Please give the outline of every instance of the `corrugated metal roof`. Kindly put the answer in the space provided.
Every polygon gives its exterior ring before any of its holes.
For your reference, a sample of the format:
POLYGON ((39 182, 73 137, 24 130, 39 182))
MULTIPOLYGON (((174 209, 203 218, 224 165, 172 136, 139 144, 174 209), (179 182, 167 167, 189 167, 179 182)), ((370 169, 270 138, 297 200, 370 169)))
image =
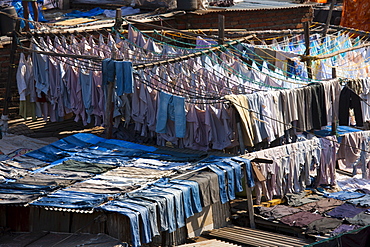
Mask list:
POLYGON ((229 243, 214 239, 210 239, 212 240, 208 240, 195 243, 186 244, 182 245, 178 245, 178 247, 236 247, 241 245, 237 245, 229 243))
POLYGON ((225 227, 220 229, 212 230, 208 235, 215 238, 224 240, 240 244, 254 246, 304 246, 312 242, 312 241, 295 237, 261 230, 234 226, 232 227, 225 227))
POLYGON ((85 245, 90 246, 109 247, 116 246, 114 247, 128 246, 121 242, 116 239, 104 234, 95 234, 81 233, 77 234, 69 233, 43 232, 38 232, 36 233, 32 232, 30 233, 8 233, 0 236, 0 240, 1 246, 41 246, 53 246, 57 247, 68 246, 83 246, 85 245))

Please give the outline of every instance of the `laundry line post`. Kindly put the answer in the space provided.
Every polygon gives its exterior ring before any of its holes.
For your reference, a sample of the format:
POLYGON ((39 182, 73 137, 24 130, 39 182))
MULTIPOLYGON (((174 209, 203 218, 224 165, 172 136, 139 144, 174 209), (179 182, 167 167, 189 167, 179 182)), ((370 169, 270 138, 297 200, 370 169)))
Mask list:
MULTIPOLYGON (((112 138, 113 128, 113 112, 114 108, 113 101, 113 95, 115 84, 115 82, 113 81, 108 81, 107 90, 107 96, 105 104, 106 104, 105 110, 106 108, 105 115, 105 123, 106 137, 107 139, 111 139, 112 138)), ((112 54, 111 58, 112 60, 116 59, 116 51, 114 50, 112 50, 112 54)))
POLYGON ((121 27, 123 22, 122 17, 122 10, 121 8, 117 8, 116 11, 115 23, 114 26, 115 30, 117 30, 121 29, 121 27))
MULTIPOLYGON (((332 126, 331 135, 336 135, 337 133, 337 118, 336 114, 338 114, 338 112, 335 112, 334 106, 334 102, 332 98, 332 126)), ((336 68, 334 68, 336 67, 332 68, 332 78, 335 79, 337 77, 336 72, 336 68)))
POLYGON ((219 43, 220 45, 224 44, 224 38, 225 22, 225 16, 223 15, 218 15, 218 34, 219 38, 218 36, 219 43))
POLYGON ((254 214, 254 209, 253 204, 252 191, 250 187, 248 185, 247 179, 247 175, 246 168, 247 170, 247 166, 244 162, 243 169, 243 174, 245 182, 245 187, 247 198, 247 206, 249 218, 250 227, 253 229, 257 228, 256 227, 255 225, 254 214))
MULTIPOLYGON (((305 52, 305 56, 310 56, 310 37, 309 22, 305 22, 303 23, 304 27, 304 36, 306 49, 305 52)), ((309 58, 306 62, 307 70, 308 74, 308 78, 311 79, 312 79, 311 61, 309 58)))
POLYGON ((332 0, 331 3, 327 18, 326 23, 324 27, 322 36, 324 39, 327 34, 328 27, 329 27, 332 16, 333 8, 334 10, 334 5, 336 4, 336 0, 332 0))

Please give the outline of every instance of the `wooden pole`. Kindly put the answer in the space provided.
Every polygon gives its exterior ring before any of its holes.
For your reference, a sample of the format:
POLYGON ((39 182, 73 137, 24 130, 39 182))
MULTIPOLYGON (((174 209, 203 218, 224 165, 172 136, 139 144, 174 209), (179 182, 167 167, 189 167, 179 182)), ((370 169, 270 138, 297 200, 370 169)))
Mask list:
POLYGON ((256 228, 255 224, 254 215, 254 211, 252 194, 251 189, 248 185, 247 181, 246 164, 244 164, 243 169, 244 176, 245 182, 245 187, 247 198, 247 203, 249 219, 250 226, 253 230, 254 229, 256 228))
POLYGON ((121 8, 117 8, 116 11, 115 23, 114 28, 117 30, 121 29, 121 27, 123 23, 122 16, 122 12, 121 8))
POLYGON ((225 30, 225 16, 223 15, 218 15, 218 35, 219 43, 220 45, 224 44, 225 30))
MULTIPOLYGON (((337 133, 337 118, 336 114, 337 114, 339 113, 335 112, 334 105, 334 99, 332 99, 332 126, 331 135, 336 135, 337 133)), ((332 78, 336 78, 337 77, 336 72, 336 68, 332 68, 332 78)))
MULTIPOLYGON (((309 22, 304 22, 304 34, 306 50, 305 51, 305 56, 310 56, 310 37, 309 22)), ((311 79, 312 79, 311 61, 309 58, 306 62, 307 70, 308 74, 308 78, 311 79)))
POLYGON ((322 37, 324 38, 326 36, 328 28, 329 27, 332 16, 333 9, 335 4, 336 4, 336 0, 332 0, 331 3, 327 18, 326 23, 324 27, 322 37))

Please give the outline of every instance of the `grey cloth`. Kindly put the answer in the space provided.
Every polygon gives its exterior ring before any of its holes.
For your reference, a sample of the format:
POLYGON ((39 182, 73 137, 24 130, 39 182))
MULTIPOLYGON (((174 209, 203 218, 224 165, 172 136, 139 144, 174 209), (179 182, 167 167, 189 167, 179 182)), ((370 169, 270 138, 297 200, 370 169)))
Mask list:
POLYGON ((358 214, 354 217, 352 218, 348 218, 347 221, 351 224, 359 225, 363 226, 370 225, 370 214, 365 211, 358 214))
POLYGON ((212 172, 204 171, 200 171, 202 172, 194 173, 187 175, 181 176, 181 179, 190 180, 197 182, 199 184, 200 192, 202 200, 203 207, 209 206, 212 203, 216 203, 220 201, 218 177, 216 173, 212 172))
POLYGON ((366 194, 366 195, 360 198, 358 198, 346 201, 354 205, 359 206, 366 207, 370 207, 370 195, 368 194, 366 194))
POLYGON ((324 197, 317 195, 312 195, 306 196, 306 192, 304 191, 300 192, 302 193, 287 193, 285 196, 287 200, 287 204, 290 206, 294 206, 296 207, 301 206, 305 204, 313 202, 318 201, 324 198, 324 197))
POLYGON ((283 205, 277 205, 273 207, 261 207, 259 210, 261 215, 271 220, 279 219, 285 216, 291 215, 297 213, 301 211, 300 209, 287 206, 283 205))
POLYGON ((316 220, 324 218, 324 217, 318 214, 314 214, 309 212, 303 211, 295 214, 283 217, 280 220, 281 222, 290 226, 303 227, 308 225, 312 222, 316 220))
POLYGON ((341 220, 332 218, 324 218, 313 221, 309 224, 308 224, 306 232, 308 234, 319 234, 323 235, 329 232, 339 226, 342 222, 341 220))
POLYGON ((305 211, 309 211, 314 212, 323 213, 332 209, 345 203, 343 201, 331 198, 324 198, 324 199, 314 202, 309 203, 302 206, 299 208, 305 211))
POLYGON ((97 174, 99 174, 109 170, 118 167, 114 165, 96 163, 84 162, 71 159, 63 162, 64 163, 56 166, 52 168, 57 169, 72 171, 82 171, 97 174))

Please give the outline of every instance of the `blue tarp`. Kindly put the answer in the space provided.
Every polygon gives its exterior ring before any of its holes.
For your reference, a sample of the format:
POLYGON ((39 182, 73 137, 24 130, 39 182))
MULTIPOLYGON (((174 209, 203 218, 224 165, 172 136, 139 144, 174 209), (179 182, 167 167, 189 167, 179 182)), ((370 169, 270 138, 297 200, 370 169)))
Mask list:
POLYGON ((64 16, 69 17, 90 17, 100 15, 104 13, 104 9, 98 7, 96 8, 95 8, 85 12, 77 10, 73 10, 72 12, 64 14, 64 16))

